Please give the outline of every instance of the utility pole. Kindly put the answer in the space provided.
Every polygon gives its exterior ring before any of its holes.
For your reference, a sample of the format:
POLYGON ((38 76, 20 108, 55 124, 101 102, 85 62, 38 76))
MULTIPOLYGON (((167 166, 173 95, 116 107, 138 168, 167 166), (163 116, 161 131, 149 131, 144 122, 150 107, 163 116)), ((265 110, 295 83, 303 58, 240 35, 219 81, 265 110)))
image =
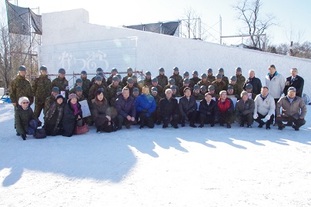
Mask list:
POLYGON ((220 14, 219 19, 220 24, 219 22, 220 28, 220 45, 222 45, 222 18, 220 14))

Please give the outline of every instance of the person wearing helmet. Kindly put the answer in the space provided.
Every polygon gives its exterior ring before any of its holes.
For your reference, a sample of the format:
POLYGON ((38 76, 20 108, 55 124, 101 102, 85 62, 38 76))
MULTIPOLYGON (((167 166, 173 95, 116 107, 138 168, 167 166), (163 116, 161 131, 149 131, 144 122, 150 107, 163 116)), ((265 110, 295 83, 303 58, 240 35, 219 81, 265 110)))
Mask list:
POLYGON ((175 84, 178 88, 182 87, 183 81, 183 79, 181 75, 179 75, 179 71, 178 67, 174 67, 173 70, 173 75, 169 78, 173 78, 175 80, 175 84))
POLYGON ((59 88, 60 92, 60 94, 61 94, 66 98, 68 97, 69 89, 68 81, 67 80, 65 76, 66 72, 65 70, 66 69, 60 68, 58 72, 58 77, 53 80, 52 83, 52 87, 56 87, 55 86, 59 88))
POLYGON ((81 70, 81 74, 80 77, 82 81, 82 84, 83 94, 86 99, 88 98, 88 93, 91 86, 91 82, 87 77, 87 73, 84 69, 82 72, 81 70))
POLYGON ((113 77, 118 74, 118 70, 116 68, 112 68, 111 73, 112 74, 108 77, 107 82, 107 86, 109 86, 112 82, 113 77))
POLYGON ((122 85, 124 86, 128 85, 127 84, 128 77, 129 78, 133 76, 133 69, 130 67, 128 67, 127 70, 127 74, 124 78, 123 76, 122 83, 122 85))
POLYGON ((33 85, 32 84, 33 93, 35 97, 35 105, 34 116, 38 119, 40 116, 41 112, 44 108, 45 101, 50 95, 52 87, 51 88, 52 83, 47 74, 47 67, 43 65, 40 68, 40 76, 35 79, 33 85))
POLYGON ((192 74, 192 78, 190 80, 190 87, 192 87, 196 84, 201 80, 198 76, 198 71, 193 71, 192 74))
POLYGON ((158 83, 163 89, 168 83, 168 78, 165 74, 165 72, 164 68, 160 68, 159 70, 159 74, 156 78, 158 79, 158 83))

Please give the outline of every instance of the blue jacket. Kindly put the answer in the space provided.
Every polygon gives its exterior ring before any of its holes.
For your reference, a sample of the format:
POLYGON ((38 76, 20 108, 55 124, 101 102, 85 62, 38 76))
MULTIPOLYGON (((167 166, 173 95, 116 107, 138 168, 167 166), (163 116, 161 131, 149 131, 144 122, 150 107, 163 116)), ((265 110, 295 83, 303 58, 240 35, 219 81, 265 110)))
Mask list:
POLYGON ((136 111, 139 113, 142 112, 146 112, 146 116, 148 117, 154 112, 156 108, 156 104, 153 96, 151 95, 140 94, 136 99, 136 104, 135 102, 136 107, 136 111))

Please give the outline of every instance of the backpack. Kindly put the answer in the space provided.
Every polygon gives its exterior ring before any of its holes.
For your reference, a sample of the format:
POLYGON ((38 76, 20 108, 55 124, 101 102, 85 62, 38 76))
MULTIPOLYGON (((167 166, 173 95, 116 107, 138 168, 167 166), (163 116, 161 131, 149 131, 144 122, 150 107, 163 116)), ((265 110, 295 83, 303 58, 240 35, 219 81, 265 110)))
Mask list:
POLYGON ((33 134, 34 138, 39 139, 47 138, 46 137, 46 132, 44 128, 37 128, 35 131, 34 136, 33 134))

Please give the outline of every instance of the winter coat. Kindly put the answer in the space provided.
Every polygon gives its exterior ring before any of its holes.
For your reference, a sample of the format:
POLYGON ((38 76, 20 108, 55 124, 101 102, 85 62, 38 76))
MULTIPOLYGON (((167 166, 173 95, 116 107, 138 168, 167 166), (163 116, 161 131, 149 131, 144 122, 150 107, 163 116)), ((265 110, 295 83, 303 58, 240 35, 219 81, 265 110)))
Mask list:
POLYGON ((197 85, 199 81, 200 81, 202 80, 198 77, 194 77, 190 79, 190 87, 193 87, 196 83, 197 85))
POLYGON ((175 116, 179 114, 178 108, 178 104, 176 99, 172 97, 173 98, 168 99, 166 98, 162 98, 159 103, 159 106, 160 114, 162 118, 166 118, 171 117, 175 115, 175 116))
POLYGON ((220 94, 218 93, 222 90, 226 90, 228 85, 229 84, 226 84, 224 80, 223 80, 219 82, 216 80, 212 82, 213 83, 211 84, 215 86, 215 93, 218 94, 220 94))
POLYGON ((96 97, 92 102, 92 117, 95 123, 96 128, 97 127, 100 127, 104 125, 106 121, 107 123, 108 121, 107 117, 106 119, 107 114, 107 110, 109 107, 109 105, 107 99, 104 98, 103 101, 99 101, 96 97))
POLYGON ((252 78, 248 78, 245 83, 243 87, 244 91, 245 89, 247 84, 250 83, 253 87, 253 88, 252 92, 257 95, 258 94, 260 94, 262 86, 261 80, 258 78, 254 77, 252 78))
POLYGON ((208 75, 207 78, 207 80, 211 83, 216 80, 215 76, 212 75, 208 75))
POLYGON ((233 103, 231 99, 227 98, 226 99, 223 103, 220 99, 220 97, 217 103, 217 105, 219 113, 234 112, 234 107, 233 103))
POLYGON ((167 76, 163 75, 159 75, 157 76, 158 82, 158 83, 161 87, 162 86, 163 89, 168 83, 168 79, 167 76))
POLYGON ((91 86, 91 81, 89 79, 85 78, 81 78, 82 80, 82 86, 83 94, 86 99, 88 99, 88 96, 89 90, 91 86))
POLYGON ((103 88, 104 90, 104 96, 107 97, 107 91, 105 85, 103 83, 100 85, 99 85, 95 83, 96 84, 93 84, 89 90, 88 96, 88 100, 91 105, 92 98, 93 99, 94 99, 96 95, 96 91, 100 88, 103 88))
POLYGON ((119 85, 115 86, 112 84, 110 84, 107 89, 107 99, 109 103, 110 106, 114 106, 117 98, 117 93, 118 89, 121 89, 121 86, 119 85))
POLYGON ((172 78, 175 80, 175 84, 178 88, 182 87, 183 83, 183 79, 182 76, 181 76, 178 74, 174 74, 171 76, 169 77, 172 78))
POLYGON ((255 105, 254 104, 254 100, 250 99, 248 99, 244 102, 241 98, 236 104, 236 108, 235 109, 238 116, 244 116, 249 114, 253 114, 254 112, 255 105))
POLYGON ((294 99, 292 103, 290 103, 289 97, 285 96, 281 98, 280 98, 278 102, 277 103, 276 110, 276 114, 277 116, 280 115, 280 110, 282 106, 282 115, 286 116, 290 116, 296 119, 301 118, 305 118, 307 111, 307 109, 305 103, 302 98, 301 98, 297 96, 294 99))
POLYGON ((236 82, 238 93, 241 93, 243 91, 243 87, 246 79, 245 78, 243 75, 236 75, 237 81, 236 82))
POLYGON ((187 97, 183 96, 179 101, 179 107, 180 115, 181 113, 182 117, 186 117, 188 114, 197 110, 197 103, 195 97, 191 96, 190 97, 188 101, 187 97))
POLYGON ((209 116, 215 117, 218 110, 217 106, 217 102, 216 101, 212 99, 209 105, 208 103, 207 105, 207 101, 204 99, 200 101, 199 107, 199 111, 200 115, 209 116))
POLYGON ((46 98, 51 94, 51 84, 52 84, 50 79, 45 75, 41 75, 37 78, 36 78, 32 87, 35 98, 36 103, 45 103, 46 98))
POLYGON ((36 120, 35 116, 34 115, 33 111, 31 107, 28 107, 25 111, 19 104, 16 108, 15 113, 15 118, 16 132, 20 134, 20 135, 24 134, 26 135, 29 130, 29 125, 31 120, 36 120))
POLYGON ((69 90, 68 81, 67 82, 66 78, 60 79, 62 78, 58 77, 56 78, 52 81, 52 85, 51 88, 55 87, 55 86, 59 88, 59 91, 65 91, 66 93, 67 94, 69 90))
POLYGON ((145 112, 147 117, 150 117, 155 110, 156 109, 156 105, 155 100, 153 96, 149 94, 148 95, 144 94, 140 94, 136 99, 136 100, 135 104, 137 113, 145 112))
POLYGON ((264 116, 269 115, 270 118, 272 116, 270 115, 275 115, 275 102, 273 97, 269 94, 268 94, 266 98, 263 98, 261 94, 258 94, 255 98, 254 102, 255 102, 254 114, 256 114, 258 113, 264 116))
POLYGON ((129 116, 128 115, 132 117, 136 117, 136 113, 135 102, 134 98, 130 96, 126 99, 125 100, 122 95, 118 97, 115 104, 116 109, 119 115, 120 115, 125 118, 125 117, 129 116))
POLYGON ((82 117, 82 113, 81 106, 77 101, 79 112, 79 113, 80 114, 74 115, 74 111, 70 103, 70 100, 68 100, 68 101, 65 105, 64 109, 64 113, 62 123, 63 132, 63 136, 67 136, 69 137, 73 135, 77 122, 78 116, 80 115, 81 119, 82 117))
POLYGON ((266 85, 269 89, 269 92, 271 96, 275 99, 276 99, 280 98, 283 92, 285 85, 285 79, 282 75, 277 72, 275 72, 274 76, 271 77, 270 74, 267 74, 265 78, 266 84, 266 85))
POLYGON ((10 97, 12 103, 16 103, 16 105, 18 105, 18 101, 20 97, 24 96, 28 98, 31 105, 33 102, 33 93, 32 88, 29 81, 24 77, 19 75, 17 75, 17 77, 11 82, 10 97))
POLYGON ((62 133, 62 121, 64 113, 64 109, 65 103, 63 103, 60 105, 55 101, 53 102, 47 110, 44 117, 44 127, 47 135, 51 135, 53 136, 58 135, 62 133))
POLYGON ((287 91, 289 87, 295 87, 296 89, 296 96, 302 97, 304 84, 304 79, 300 76, 297 75, 293 80, 291 76, 287 78, 286 79, 286 85, 283 92, 286 96, 287 95, 287 91))
POLYGON ((46 113, 54 102, 56 101, 55 97, 52 95, 51 95, 45 99, 44 107, 43 112, 45 116, 46 113))

